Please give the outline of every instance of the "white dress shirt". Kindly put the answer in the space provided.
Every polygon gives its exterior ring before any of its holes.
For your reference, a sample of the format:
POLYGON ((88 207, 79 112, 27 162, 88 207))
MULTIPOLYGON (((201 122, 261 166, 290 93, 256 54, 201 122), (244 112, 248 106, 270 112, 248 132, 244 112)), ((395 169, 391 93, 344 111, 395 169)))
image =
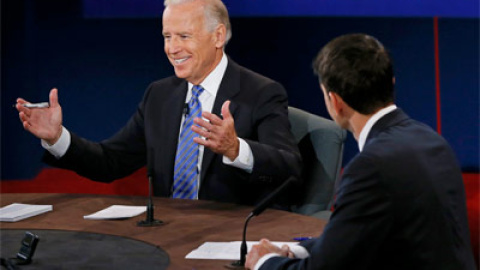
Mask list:
MULTIPOLYGON (((205 79, 200 85, 205 89, 199 97, 199 99, 202 105, 202 111, 206 111, 211 112, 213 107, 216 96, 221 82, 225 73, 228 63, 228 59, 224 53, 221 60, 216 67, 205 79)), ((240 145, 239 148, 239 155, 236 159, 232 161, 224 155, 223 162, 228 165, 242 169, 250 173, 253 169, 254 160, 252 151, 250 147, 243 139, 239 138, 240 145)), ((71 137, 70 133, 66 128, 62 126, 62 133, 58 141, 54 145, 50 145, 42 139, 40 144, 56 158, 61 158, 67 151, 71 142, 71 137)), ((204 146, 199 145, 199 157, 198 168, 200 173, 202 159, 203 161, 204 146)), ((188 90, 185 102, 187 104, 192 95, 192 90, 193 84, 188 83, 188 90)), ((183 114, 182 120, 179 124, 179 128, 180 130, 185 117, 183 114)))

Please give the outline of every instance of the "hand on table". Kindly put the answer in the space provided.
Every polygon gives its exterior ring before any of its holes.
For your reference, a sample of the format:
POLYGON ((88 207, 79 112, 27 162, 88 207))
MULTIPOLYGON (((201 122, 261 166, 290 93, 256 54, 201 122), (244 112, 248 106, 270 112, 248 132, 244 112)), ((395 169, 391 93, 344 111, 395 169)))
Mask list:
POLYGON ((284 245, 280 248, 272 243, 266 239, 262 239, 258 244, 253 246, 249 253, 247 254, 245 266, 248 269, 254 269, 255 265, 257 264, 258 260, 267 254, 271 253, 275 253, 281 256, 285 257, 294 258, 294 254, 289 249, 288 245, 284 245))

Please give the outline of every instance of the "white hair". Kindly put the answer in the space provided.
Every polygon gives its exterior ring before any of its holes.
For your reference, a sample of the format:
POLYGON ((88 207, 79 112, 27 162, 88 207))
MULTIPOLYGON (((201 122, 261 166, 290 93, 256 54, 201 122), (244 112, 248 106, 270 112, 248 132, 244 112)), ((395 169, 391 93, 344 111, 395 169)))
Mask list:
MULTIPOLYGON (((220 24, 222 24, 226 27, 226 31, 225 44, 226 45, 230 39, 232 35, 231 26, 227 9, 223 2, 220 0, 200 0, 205 2, 205 15, 206 29, 211 32, 220 24)), ((164 6, 167 7, 170 5, 177 5, 197 1, 199 0, 164 0, 164 6)))

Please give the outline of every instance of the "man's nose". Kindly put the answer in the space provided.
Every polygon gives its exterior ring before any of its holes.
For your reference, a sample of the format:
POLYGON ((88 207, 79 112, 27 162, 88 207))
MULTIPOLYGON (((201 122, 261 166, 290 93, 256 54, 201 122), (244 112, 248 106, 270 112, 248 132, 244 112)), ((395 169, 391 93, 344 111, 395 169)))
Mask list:
POLYGON ((173 54, 178 53, 181 49, 180 43, 177 38, 172 37, 168 42, 167 49, 168 49, 168 53, 173 54))

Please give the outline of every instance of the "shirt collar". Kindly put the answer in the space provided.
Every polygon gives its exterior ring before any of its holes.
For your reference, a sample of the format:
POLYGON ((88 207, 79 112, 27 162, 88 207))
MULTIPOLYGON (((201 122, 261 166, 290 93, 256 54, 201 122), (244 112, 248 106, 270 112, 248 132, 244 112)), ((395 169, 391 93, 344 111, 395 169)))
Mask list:
POLYGON ((393 104, 382 109, 377 112, 371 117, 369 119, 365 125, 360 133, 358 141, 358 145, 360 152, 362 151, 366 141, 366 139, 371 129, 376 122, 384 116, 389 113, 395 110, 397 106, 393 104))
MULTIPOLYGON (((216 96, 217 93, 221 82, 224 75, 225 74, 228 63, 228 58, 227 58, 225 53, 223 53, 222 58, 218 65, 215 68, 200 84, 204 89, 207 92, 212 96, 216 96)), ((188 86, 189 92, 190 94, 192 89, 193 85, 192 83, 188 82, 188 86)))

